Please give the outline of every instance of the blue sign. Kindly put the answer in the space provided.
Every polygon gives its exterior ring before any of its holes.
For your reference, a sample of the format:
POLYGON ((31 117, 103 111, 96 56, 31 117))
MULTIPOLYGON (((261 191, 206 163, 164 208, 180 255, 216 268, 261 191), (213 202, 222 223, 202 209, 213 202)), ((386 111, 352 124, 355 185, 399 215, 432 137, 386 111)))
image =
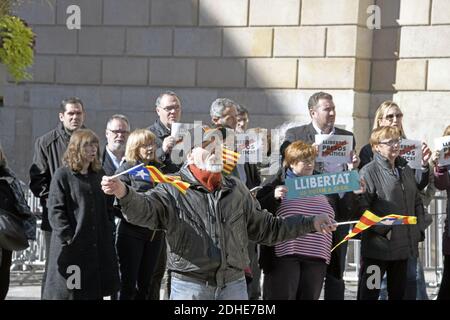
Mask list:
POLYGON ((345 171, 337 173, 329 173, 317 175, 306 176, 290 179, 291 178, 286 179, 285 183, 288 189, 287 199, 292 199, 311 196, 315 196, 321 194, 331 194, 348 192, 358 190, 360 189, 360 178, 357 171, 345 171))

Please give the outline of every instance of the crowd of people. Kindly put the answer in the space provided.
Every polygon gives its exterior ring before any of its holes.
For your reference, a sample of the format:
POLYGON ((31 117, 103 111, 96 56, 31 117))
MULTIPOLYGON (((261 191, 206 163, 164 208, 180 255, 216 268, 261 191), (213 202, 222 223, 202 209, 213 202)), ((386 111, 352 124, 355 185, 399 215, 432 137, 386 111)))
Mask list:
MULTIPOLYGON (((125 115, 114 113, 106 123, 106 145, 101 149, 98 134, 85 127, 86 108, 80 98, 67 98, 61 102, 58 127, 36 139, 29 187, 42 205, 41 228, 44 236, 46 259, 42 283, 41 299, 68 300, 99 300, 108 297, 114 300, 157 300, 165 298, 176 300, 259 300, 317 300, 322 295, 327 300, 343 300, 345 291, 344 272, 346 264, 347 242, 332 250, 349 232, 351 225, 337 223, 358 220, 366 209, 381 217, 394 213, 417 218, 417 224, 375 225, 361 233, 361 262, 357 300, 391 299, 423 299, 424 281, 417 249, 432 221, 425 209, 435 189, 450 191, 450 167, 439 165, 439 150, 432 152, 426 143, 422 143, 421 168, 411 169, 400 153, 401 140, 406 138, 402 122, 404 114, 396 103, 387 100, 378 107, 369 141, 357 155, 354 134, 335 126, 337 112, 332 96, 324 92, 314 93, 307 102, 311 123, 289 129, 280 148, 281 165, 277 173, 264 179, 260 172, 263 164, 245 159, 234 164, 230 172, 224 172, 223 157, 224 141, 235 133, 261 132, 260 128, 249 129, 249 111, 229 98, 217 98, 210 106, 211 125, 191 129, 183 136, 189 147, 181 152, 182 162, 172 156, 180 142, 172 131, 172 124, 182 122, 182 106, 180 98, 172 91, 160 93, 154 105, 158 118, 150 127, 131 130, 131 124, 125 115), (360 190, 295 198, 288 197, 287 180, 322 174, 342 173, 359 170, 360 190), (344 136, 353 141, 349 157, 345 163, 319 158, 317 135, 344 136), (368 286, 375 265, 384 281, 382 286, 368 286), (146 169, 155 168, 163 177, 157 182, 146 169), (159 297, 164 277, 167 297, 159 297), (145 169, 136 175, 136 167, 145 169), (261 272, 264 280, 261 288, 261 272)), ((12 252, 21 246, 6 239, 8 225, 22 226, 23 232, 15 232, 26 241, 35 239, 36 218, 27 206, 20 183, 7 164, 6 156, 0 146, 0 299, 4 299, 8 292, 12 252)), ((450 237, 448 218, 450 207, 447 203, 447 215, 443 238, 444 271, 438 299, 448 299, 450 295, 450 237)), ((450 136, 450 125, 442 135, 450 136)), ((273 151, 267 146, 266 155, 273 151)))

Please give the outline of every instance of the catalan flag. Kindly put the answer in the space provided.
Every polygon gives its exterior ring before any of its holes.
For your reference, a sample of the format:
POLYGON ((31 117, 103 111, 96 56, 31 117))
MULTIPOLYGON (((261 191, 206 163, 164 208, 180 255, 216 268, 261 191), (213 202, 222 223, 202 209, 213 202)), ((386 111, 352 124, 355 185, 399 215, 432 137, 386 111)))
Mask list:
POLYGON ((240 154, 231 150, 227 148, 223 147, 222 150, 223 171, 225 174, 229 174, 232 172, 236 165, 239 159, 240 155, 240 154))
POLYGON ((374 225, 390 225, 413 224, 417 224, 417 217, 413 216, 407 216, 394 214, 390 214, 383 217, 379 217, 368 210, 366 210, 363 214, 360 219, 349 234, 330 251, 332 251, 337 247, 346 241, 358 234, 374 225))
POLYGON ((184 194, 185 194, 190 185, 189 183, 179 180, 174 177, 164 175, 163 173, 153 166, 139 166, 127 172, 133 176, 139 177, 143 180, 153 181, 155 183, 169 183, 171 184, 184 194))

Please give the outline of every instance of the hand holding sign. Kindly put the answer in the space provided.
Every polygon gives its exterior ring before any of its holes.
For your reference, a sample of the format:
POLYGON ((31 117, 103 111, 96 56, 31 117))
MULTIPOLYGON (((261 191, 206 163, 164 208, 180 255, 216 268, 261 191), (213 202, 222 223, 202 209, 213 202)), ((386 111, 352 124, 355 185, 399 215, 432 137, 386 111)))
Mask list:
POLYGON ((450 165, 450 136, 446 136, 435 139, 435 147, 438 152, 437 159, 433 159, 435 163, 441 166, 450 165))
POLYGON ((399 155, 409 162, 408 163, 408 164, 411 168, 416 169, 421 169, 422 165, 422 144, 420 141, 414 140, 402 139, 401 142, 399 155))
POLYGON ((424 142, 422 142, 422 167, 424 167, 428 166, 428 161, 430 160, 432 153, 430 149, 426 143, 424 142))

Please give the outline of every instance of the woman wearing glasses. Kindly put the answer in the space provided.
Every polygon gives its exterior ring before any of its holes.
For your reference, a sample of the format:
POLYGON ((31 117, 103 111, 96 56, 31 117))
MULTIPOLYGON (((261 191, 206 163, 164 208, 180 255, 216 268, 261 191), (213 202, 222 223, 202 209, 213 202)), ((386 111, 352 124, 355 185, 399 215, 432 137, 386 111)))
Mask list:
POLYGON ((418 257, 418 243, 424 239, 424 214, 422 202, 417 187, 413 170, 408 166, 406 160, 399 156, 402 133, 400 128, 393 126, 382 126, 373 130, 370 139, 370 144, 374 153, 373 160, 360 170, 360 174, 366 184, 366 192, 359 197, 361 212, 368 210, 381 217, 390 214, 396 214, 412 216, 417 216, 418 225, 375 225, 363 232, 361 236, 361 265, 358 289, 358 300, 377 300, 379 296, 381 279, 387 272, 387 288, 390 300, 404 300, 407 281, 407 265, 409 257, 418 257))
MULTIPOLYGON (((161 252, 162 244, 164 234, 163 231, 153 230, 131 224, 122 218, 118 224, 116 245, 119 261, 119 265, 121 277, 121 288, 119 294, 119 300, 145 300, 149 299, 149 292, 153 274, 161 252)), ((140 163, 160 167, 160 164, 156 162, 155 155, 157 147, 155 135, 148 130, 144 129, 137 129, 131 133, 128 139, 125 152, 125 162, 117 169, 116 174, 125 171, 140 163)), ((124 183, 139 192, 146 192, 154 186, 150 179, 128 174, 124 174, 119 177, 124 183)))
MULTIPOLYGON (((318 300, 320 295, 331 254, 332 234, 311 233, 292 240, 285 241, 272 247, 263 247, 262 259, 260 263, 264 271, 264 299, 275 300, 318 300)), ((334 219, 334 212, 326 197, 321 195, 296 199, 284 199, 288 189, 285 185, 285 179, 312 175, 317 154, 316 148, 301 141, 296 141, 289 145, 285 151, 285 155, 283 167, 273 179, 265 184, 262 190, 258 191, 257 198, 263 208, 268 210, 283 218, 295 215, 313 216, 323 213, 327 213, 330 219, 334 219)))

